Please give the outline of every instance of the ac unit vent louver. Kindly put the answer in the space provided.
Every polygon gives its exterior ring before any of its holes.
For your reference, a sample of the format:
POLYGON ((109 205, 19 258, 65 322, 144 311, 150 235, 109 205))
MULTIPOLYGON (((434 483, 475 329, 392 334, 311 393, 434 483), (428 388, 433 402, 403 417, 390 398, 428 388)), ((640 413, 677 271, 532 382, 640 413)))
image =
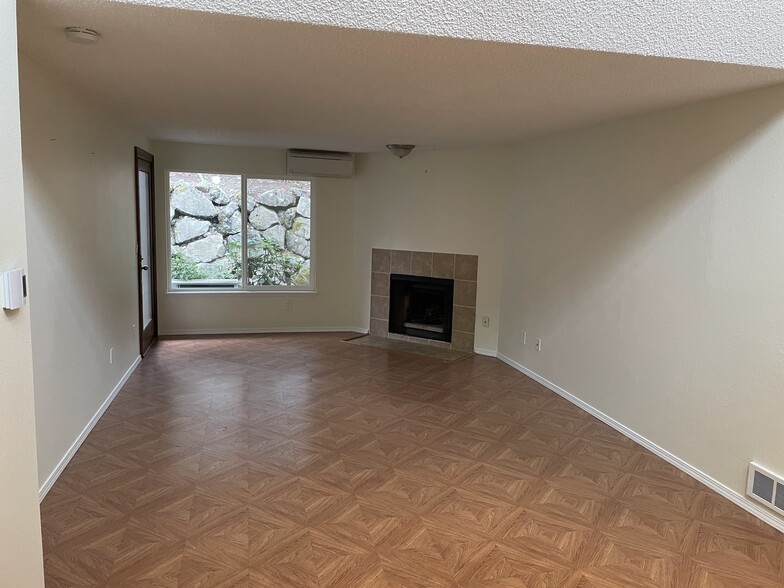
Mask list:
POLYGON ((291 176, 312 177, 351 178, 354 171, 354 154, 345 152, 323 151, 292 149, 287 151, 287 174, 291 176))
POLYGON ((747 494, 753 498, 783 515, 784 513, 784 478, 775 474, 763 467, 757 464, 752 462, 749 467, 747 486, 747 494))

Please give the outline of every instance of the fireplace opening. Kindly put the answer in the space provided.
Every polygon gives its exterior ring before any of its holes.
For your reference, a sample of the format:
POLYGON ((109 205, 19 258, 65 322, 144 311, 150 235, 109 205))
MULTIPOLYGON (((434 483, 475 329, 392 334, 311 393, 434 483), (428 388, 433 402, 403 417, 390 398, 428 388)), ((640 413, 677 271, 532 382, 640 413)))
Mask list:
POLYGON ((454 281, 450 279, 391 274, 390 285, 389 332, 447 342, 451 342, 452 328, 452 312, 454 288, 454 281))

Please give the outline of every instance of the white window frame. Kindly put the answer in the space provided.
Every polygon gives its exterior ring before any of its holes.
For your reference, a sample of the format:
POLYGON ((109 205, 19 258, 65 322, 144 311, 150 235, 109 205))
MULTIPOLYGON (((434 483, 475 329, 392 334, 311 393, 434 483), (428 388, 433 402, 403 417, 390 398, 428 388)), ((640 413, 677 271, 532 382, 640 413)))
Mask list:
POLYGON ((316 227, 315 218, 316 212, 315 181, 312 177, 283 176, 271 174, 224 171, 212 171, 181 169, 165 169, 166 240, 167 294, 185 295, 246 294, 316 294, 316 272, 317 260, 316 227), (170 192, 170 177, 172 173, 241 176, 241 207, 243 220, 241 229, 242 241, 242 282, 237 286, 229 288, 210 287, 188 288, 173 288, 172 283, 172 238, 170 192), (249 179, 285 180, 290 181, 306 181, 310 183, 310 205, 311 211, 310 240, 310 263, 309 284, 305 286, 289 285, 269 285, 255 286, 248 283, 247 202, 247 183, 249 179))

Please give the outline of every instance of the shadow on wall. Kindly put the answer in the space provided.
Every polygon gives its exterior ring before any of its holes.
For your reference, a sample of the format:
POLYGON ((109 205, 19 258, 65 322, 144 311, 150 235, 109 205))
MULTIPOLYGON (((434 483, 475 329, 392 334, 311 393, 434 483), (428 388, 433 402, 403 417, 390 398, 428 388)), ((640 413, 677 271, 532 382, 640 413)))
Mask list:
MULTIPOLYGON (((519 252, 518 264, 528 275, 544 278, 526 286, 526 298, 536 298, 536 311, 543 323, 560 330, 581 319, 581 310, 596 308, 595 301, 606 296, 606 286, 623 279, 635 280, 634 274, 651 250, 665 248, 673 223, 688 222, 693 228, 688 250, 680 249, 684 242, 673 241, 671 255, 666 257, 666 266, 655 268, 659 275, 648 275, 647 288, 658 281, 665 288, 679 283, 681 288, 696 287, 705 280, 705 269, 711 254, 710 241, 711 223, 705 219, 713 213, 711 198, 694 197, 696 193, 710 192, 724 162, 732 157, 741 147, 784 112, 784 86, 668 111, 562 135, 541 139, 519 149, 513 158, 512 186, 519 186, 519 197, 510 199, 507 251, 519 252)), ((621 314, 633 315, 644 300, 629 300, 629 308, 618 309, 621 314)), ((677 297, 672 300, 675 319, 677 297)))

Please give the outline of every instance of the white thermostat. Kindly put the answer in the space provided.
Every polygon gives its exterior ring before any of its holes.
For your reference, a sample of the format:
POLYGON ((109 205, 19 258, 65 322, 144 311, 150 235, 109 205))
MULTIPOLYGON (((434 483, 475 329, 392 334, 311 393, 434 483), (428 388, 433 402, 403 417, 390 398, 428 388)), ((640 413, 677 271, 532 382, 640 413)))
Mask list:
POLYGON ((26 302, 27 293, 26 282, 26 276, 23 269, 14 269, 2 273, 3 301, 3 308, 13 310, 21 308, 26 302))

